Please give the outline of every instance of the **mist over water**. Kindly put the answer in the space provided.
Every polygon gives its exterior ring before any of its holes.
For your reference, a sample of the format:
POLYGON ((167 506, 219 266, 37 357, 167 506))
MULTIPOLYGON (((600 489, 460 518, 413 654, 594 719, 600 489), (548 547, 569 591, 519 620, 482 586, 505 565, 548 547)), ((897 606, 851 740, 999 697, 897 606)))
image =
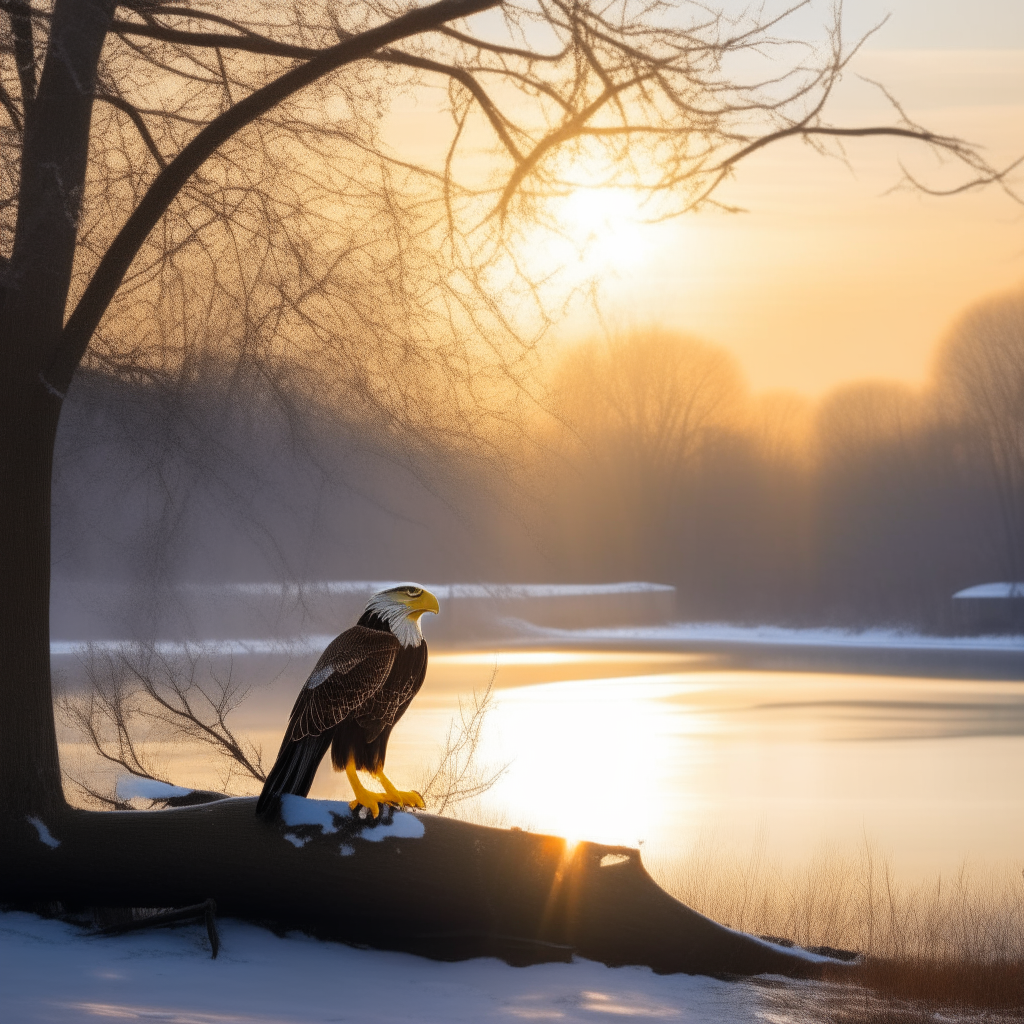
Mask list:
MULTIPOLYGON (((185 584, 417 579, 446 582, 601 584, 638 580, 676 587, 675 619, 852 627, 895 626, 949 634, 972 628, 956 616, 951 594, 981 583, 1019 579, 1024 571, 1024 299, 1017 292, 982 305, 961 320, 937 352, 933 383, 921 392, 881 381, 850 384, 814 404, 788 395, 751 396, 729 355, 693 338, 648 329, 555 352, 531 370, 529 403, 512 382, 491 386, 490 406, 466 433, 419 403, 401 427, 348 413, 343 394, 332 406, 289 387, 231 386, 230 364, 220 367, 224 385, 189 378, 160 385, 86 373, 71 394, 61 428, 54 496, 54 584, 58 602, 65 583, 104 582, 135 585, 131 598, 108 610, 134 635, 158 640, 185 584)), ((296 596, 281 592, 281 613, 289 615, 296 596)))

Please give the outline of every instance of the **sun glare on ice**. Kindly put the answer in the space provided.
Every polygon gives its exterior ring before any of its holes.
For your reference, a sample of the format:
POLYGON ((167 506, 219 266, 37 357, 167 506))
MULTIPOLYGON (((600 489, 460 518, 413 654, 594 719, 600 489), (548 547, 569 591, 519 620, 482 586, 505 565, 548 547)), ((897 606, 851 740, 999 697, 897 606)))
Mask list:
POLYGON ((495 730, 486 736, 481 756, 487 763, 513 762, 490 796, 511 820, 534 830, 563 836, 572 844, 584 839, 615 845, 635 846, 639 841, 671 830, 671 809, 656 795, 667 791, 677 760, 689 760, 691 737, 680 733, 679 722, 663 702, 684 693, 687 685, 675 674, 656 676, 592 679, 517 688, 499 692, 495 730), (528 749, 521 749, 522 737, 529 737, 528 749))

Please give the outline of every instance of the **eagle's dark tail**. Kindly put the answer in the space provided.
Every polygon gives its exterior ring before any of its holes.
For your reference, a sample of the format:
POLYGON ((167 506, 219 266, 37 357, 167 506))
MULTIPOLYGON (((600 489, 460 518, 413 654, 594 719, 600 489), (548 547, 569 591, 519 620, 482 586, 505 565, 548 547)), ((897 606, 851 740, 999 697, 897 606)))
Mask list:
POLYGON ((297 741, 284 740, 274 765, 267 778, 257 804, 256 815, 267 814, 276 804, 275 798, 285 794, 304 796, 308 793, 319 765, 331 743, 331 730, 316 736, 309 736, 297 741))

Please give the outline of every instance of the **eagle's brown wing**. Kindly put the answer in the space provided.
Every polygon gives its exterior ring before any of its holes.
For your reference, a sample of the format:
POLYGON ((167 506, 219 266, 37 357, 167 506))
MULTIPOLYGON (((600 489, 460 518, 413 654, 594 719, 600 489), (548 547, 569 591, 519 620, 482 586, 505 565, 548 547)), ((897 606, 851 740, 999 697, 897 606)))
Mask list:
POLYGON ((326 648, 298 697, 292 711, 286 738, 294 742, 309 736, 316 736, 336 726, 353 712, 371 700, 387 679, 400 646, 399 641, 393 634, 356 625, 341 634, 326 648))

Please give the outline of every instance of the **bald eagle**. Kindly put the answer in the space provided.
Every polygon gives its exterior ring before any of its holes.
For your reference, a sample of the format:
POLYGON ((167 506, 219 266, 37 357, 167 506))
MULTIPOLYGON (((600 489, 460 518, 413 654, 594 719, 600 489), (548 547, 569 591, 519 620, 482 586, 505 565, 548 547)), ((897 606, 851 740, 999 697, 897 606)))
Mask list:
POLYGON ((281 794, 307 795, 320 762, 330 746, 333 768, 345 771, 355 794, 351 809, 364 806, 377 818, 380 804, 425 807, 419 793, 399 791, 383 773, 388 738, 423 683, 427 665, 427 646, 420 628, 420 617, 426 612, 439 613, 437 597, 418 585, 406 584, 375 593, 355 626, 338 635, 325 649, 296 699, 279 753, 265 783, 256 808, 258 816, 271 812, 281 794), (357 775, 358 769, 372 774, 384 788, 383 794, 366 790, 357 775))

